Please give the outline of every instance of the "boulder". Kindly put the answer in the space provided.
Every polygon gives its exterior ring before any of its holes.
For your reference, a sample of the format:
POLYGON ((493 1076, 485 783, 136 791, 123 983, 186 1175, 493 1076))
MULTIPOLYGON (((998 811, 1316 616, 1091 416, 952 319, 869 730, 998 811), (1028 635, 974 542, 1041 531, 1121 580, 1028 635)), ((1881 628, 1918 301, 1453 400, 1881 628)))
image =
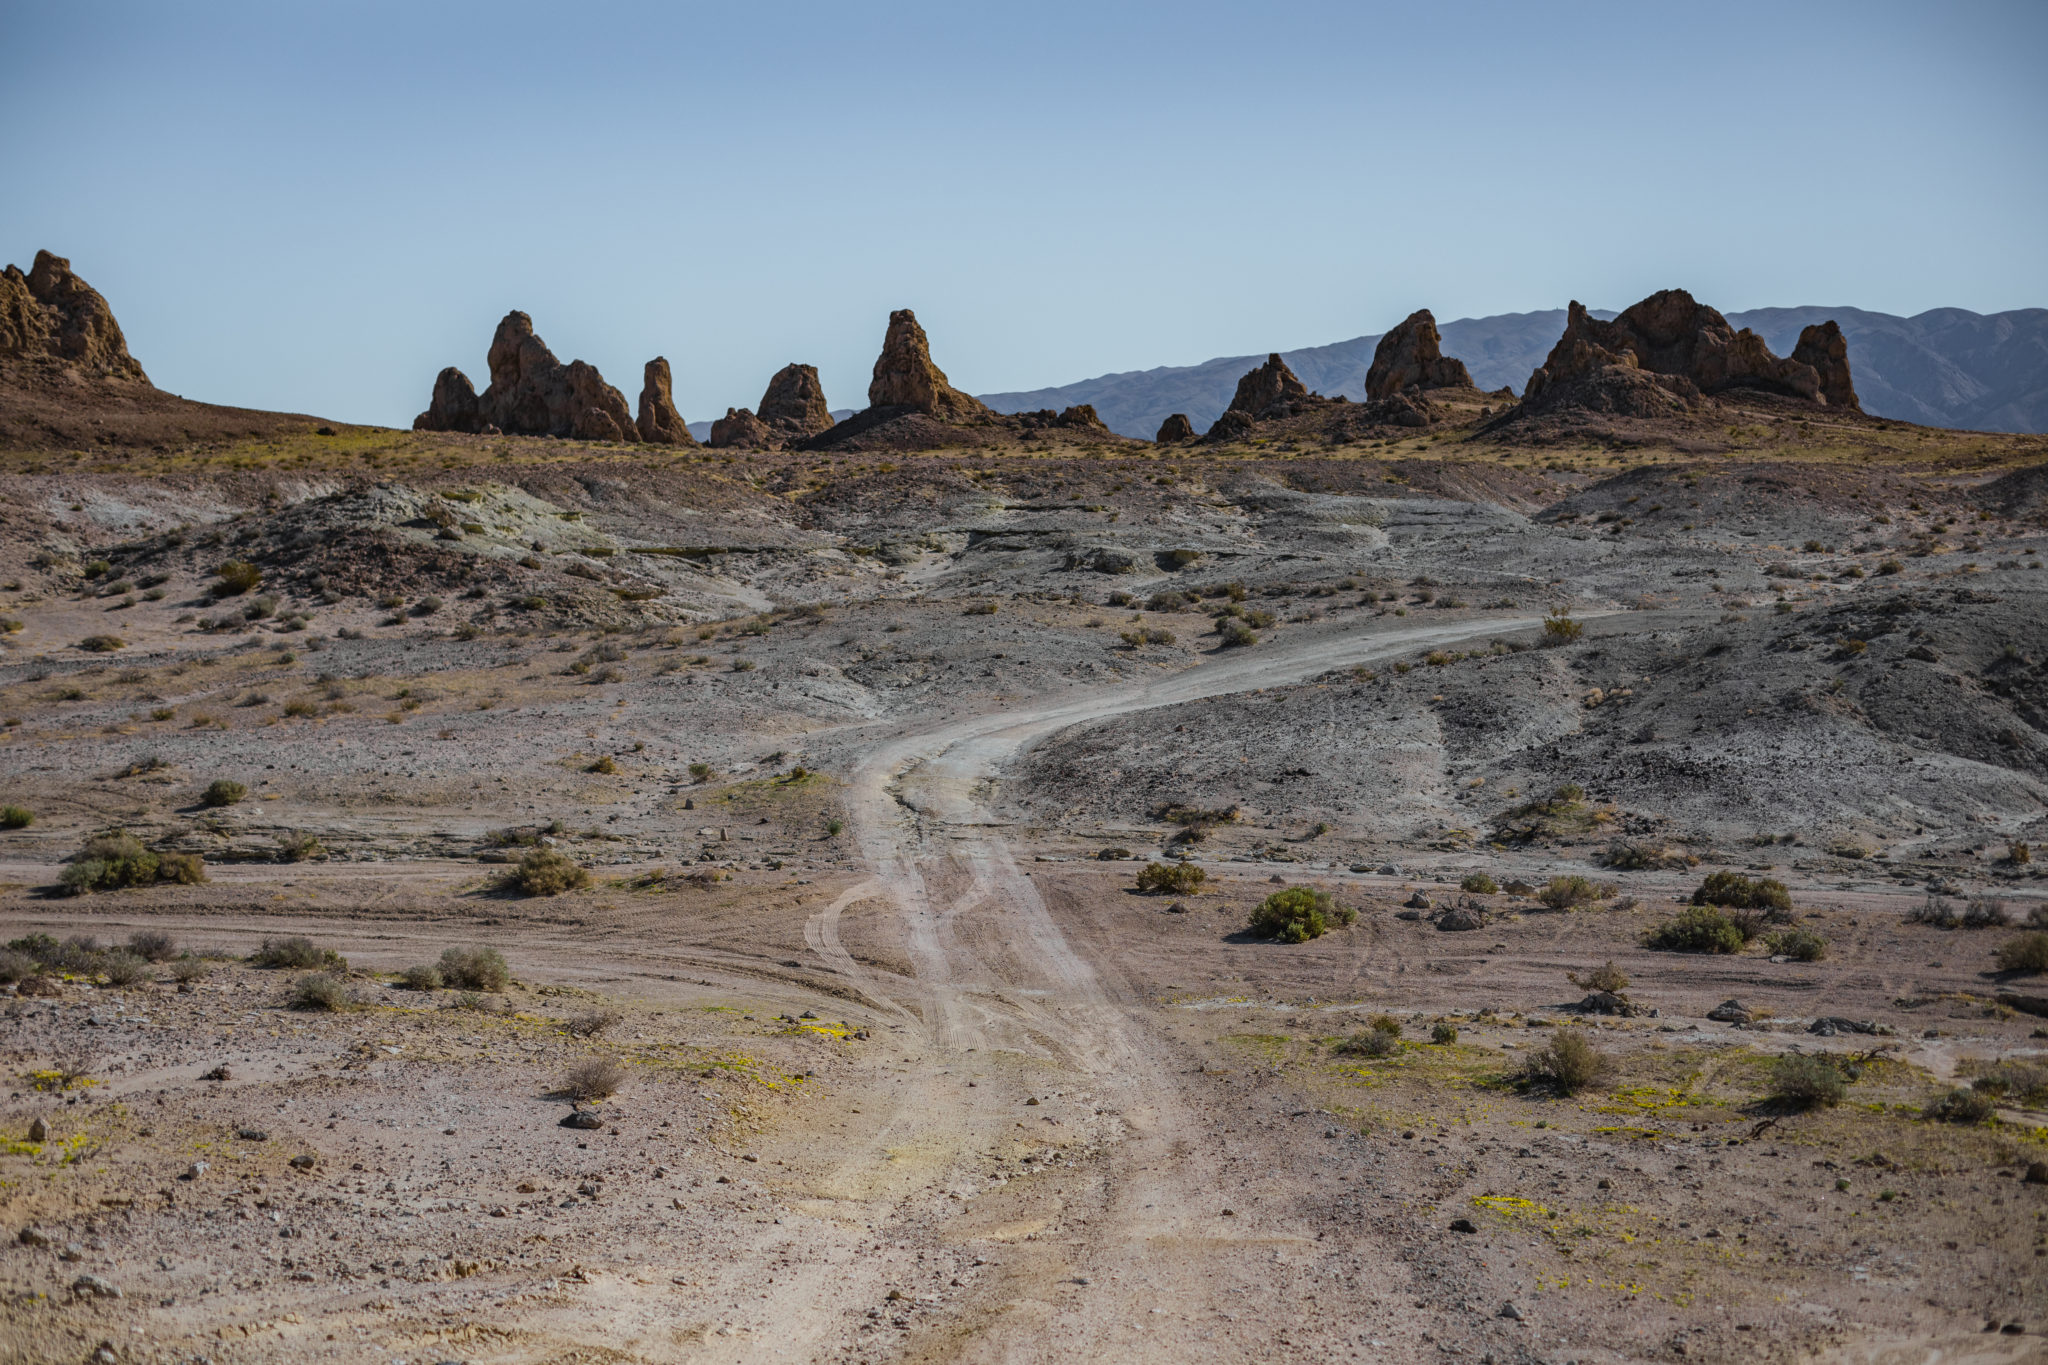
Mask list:
POLYGON ((1249 412, 1232 409, 1224 412, 1202 437, 1205 443, 1219 443, 1244 439, 1250 435, 1255 427, 1255 421, 1249 412))
POLYGON ((459 370, 444 370, 436 382, 433 405, 415 421, 415 429, 481 431, 493 428, 505 434, 562 437, 590 440, 639 441, 639 429, 621 392, 607 383, 597 369, 578 359, 564 366, 535 333, 531 317, 515 309, 499 323, 488 354, 491 382, 476 399, 473 420, 461 398, 469 383, 459 370))
POLYGON ((883 347, 876 361, 869 391, 870 407, 904 407, 950 422, 985 421, 993 415, 979 400, 954 388, 931 358, 928 338, 910 309, 892 311, 883 347))
POLYGON ((1098 430, 1108 434, 1108 429, 1093 406, 1089 404, 1079 404, 1070 406, 1059 413, 1054 422, 1059 427, 1098 430))
POLYGON ((1407 390, 1453 387, 1475 387, 1463 362, 1441 354, 1441 339, 1431 311, 1424 309, 1415 312, 1379 340, 1367 377, 1366 390, 1368 401, 1384 400, 1407 390))
POLYGON ((1445 911, 1435 919, 1435 926, 1439 931, 1458 932, 1477 930, 1485 927, 1487 922, 1484 913, 1475 907, 1461 906, 1445 911))
POLYGON ((1242 377, 1227 412, 1241 412, 1253 417, 1264 416, 1272 410, 1308 397, 1309 391, 1277 353, 1271 353, 1266 363, 1242 377))
POLYGON ((643 373, 643 386, 639 399, 636 427, 639 438, 647 443, 692 447, 698 445, 676 408, 673 400, 671 368, 664 357, 657 357, 646 363, 643 373))
POLYGON ((415 418, 412 425, 414 430, 477 433, 482 425, 478 405, 478 396, 471 381, 459 368, 450 365, 440 372, 435 382, 429 408, 415 418))
POLYGON ((1706 1017, 1713 1021, 1734 1024, 1746 1024, 1752 1022, 1753 1014, 1738 999, 1730 999, 1723 1002, 1708 1013, 1706 1017))
POLYGON ((742 447, 756 449, 766 449, 778 444, 775 433, 750 410, 729 408, 724 417, 713 422, 707 444, 715 448, 742 447))
POLYGON ((771 377, 758 409, 758 419, 769 428, 792 440, 798 440, 821 433, 834 425, 815 366, 791 363, 771 377))
POLYGON ((1583 998, 1575 1008, 1580 1014, 1594 1014, 1624 1017, 1635 1017, 1646 1012, 1620 993, 1607 991, 1593 991, 1583 998))
POLYGON ((1661 415, 1690 402, 1694 397, 1735 388, 1755 388, 1821 402, 1820 374, 1811 364, 1775 357, 1757 334, 1746 328, 1736 332, 1719 312, 1698 302, 1684 290, 1665 290, 1640 301, 1611 321, 1596 320, 1577 300, 1570 303, 1566 330, 1529 382, 1523 404, 1533 412, 1571 405, 1639 415, 1661 415))
POLYGON ((142 367, 128 352, 123 334, 105 299, 72 270, 68 260, 39 249, 29 273, 9 264, 0 275, 0 360, 72 370, 84 378, 150 384, 142 367))
POLYGON ((1185 414, 1175 413, 1166 418, 1162 423, 1155 437, 1155 441, 1160 444, 1176 444, 1192 441, 1196 434, 1191 422, 1185 414))
POLYGON ((1790 357, 1792 361, 1810 366, 1818 373, 1821 396, 1829 407, 1861 412, 1860 403, 1854 388, 1848 360, 1846 340, 1835 320, 1828 321, 1804 327, 1790 357))

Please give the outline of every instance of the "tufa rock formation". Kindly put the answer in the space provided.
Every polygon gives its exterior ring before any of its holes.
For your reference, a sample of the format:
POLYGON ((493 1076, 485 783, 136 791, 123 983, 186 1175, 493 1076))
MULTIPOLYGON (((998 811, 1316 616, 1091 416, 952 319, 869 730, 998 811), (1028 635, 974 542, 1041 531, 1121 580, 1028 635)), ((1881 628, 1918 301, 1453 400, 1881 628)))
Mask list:
MULTIPOLYGON (((1775 357, 1757 334, 1747 328, 1736 332, 1721 314, 1681 290, 1665 290, 1640 301, 1608 323, 1593 318, 1580 303, 1571 302, 1566 331, 1543 364, 1531 375, 1523 406, 1536 412, 1566 405, 1642 415, 1658 415, 1692 403, 1700 395, 1748 387, 1826 403, 1820 371, 1813 363, 1775 357)), ((1852 396, 1844 345, 1834 388, 1852 396)), ((1825 351, 1827 338, 1823 332, 1815 337, 1811 351, 1825 351)))
POLYGON ((758 409, 758 419, 771 430, 790 440, 801 440, 830 429, 834 425, 815 366, 791 363, 771 377, 758 409))
POLYGON ((1190 441, 1195 438, 1195 432, 1189 419, 1185 414, 1175 413, 1167 417, 1162 423, 1154 439, 1157 444, 1176 444, 1190 441))
POLYGON ((1821 395, 1829 407, 1861 412, 1860 402, 1854 389, 1848 361, 1846 340, 1836 322, 1829 320, 1804 327, 1790 358, 1792 361, 1812 367, 1818 374, 1821 395))
POLYGON ((69 261, 40 249, 28 274, 10 264, 0 275, 0 361, 68 370, 83 378, 150 384, 145 371, 129 353, 122 332, 105 299, 72 271, 69 261))
POLYGON ((492 427, 506 434, 638 442, 639 429, 620 391, 606 383, 596 368, 578 360, 563 366, 534 331, 530 316, 513 310, 500 322, 487 356, 492 380, 470 409, 464 401, 464 392, 473 392, 466 376, 454 369, 444 370, 436 382, 432 406, 414 420, 415 430, 480 432, 492 427))
POLYGON ((639 438, 646 443, 691 447, 698 445, 676 408, 673 400, 671 368, 664 357, 657 357, 645 364, 636 425, 639 438))
POLYGON ((1382 401, 1406 390, 1475 386, 1462 360, 1442 355, 1440 335, 1431 312, 1425 308, 1415 312, 1380 339, 1366 379, 1367 401, 1382 401))
POLYGON ((1266 364, 1242 376, 1227 412, 1239 412, 1258 418, 1281 405, 1308 398, 1309 393, 1306 387, 1283 361, 1278 353, 1270 353, 1266 364))
POLYGON ((870 407, 905 407, 953 423, 970 423, 989 420, 994 415, 980 401, 954 388, 931 359, 928 338, 910 309, 892 311, 881 355, 876 360, 869 392, 870 407))
POLYGON ((778 444, 775 433, 750 410, 729 408, 724 417, 713 422, 707 444, 716 448, 742 447, 756 449, 770 448, 778 444))

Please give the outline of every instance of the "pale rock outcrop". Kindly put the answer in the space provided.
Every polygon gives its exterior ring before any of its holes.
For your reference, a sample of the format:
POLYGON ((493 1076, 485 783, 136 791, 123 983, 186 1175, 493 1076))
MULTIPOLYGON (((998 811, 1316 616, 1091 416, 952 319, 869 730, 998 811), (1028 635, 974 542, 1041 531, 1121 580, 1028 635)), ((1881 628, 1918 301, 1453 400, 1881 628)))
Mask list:
POLYGON ((39 249, 29 273, 9 264, 0 275, 0 362, 70 370, 82 378, 150 384, 144 369, 128 352, 124 335, 105 299, 72 270, 68 260, 39 249))
POLYGON ((954 388, 931 358, 928 338, 910 309, 892 311, 883 347, 874 367, 868 398, 871 407, 905 407, 948 422, 968 423, 988 421, 994 414, 977 399, 954 388))

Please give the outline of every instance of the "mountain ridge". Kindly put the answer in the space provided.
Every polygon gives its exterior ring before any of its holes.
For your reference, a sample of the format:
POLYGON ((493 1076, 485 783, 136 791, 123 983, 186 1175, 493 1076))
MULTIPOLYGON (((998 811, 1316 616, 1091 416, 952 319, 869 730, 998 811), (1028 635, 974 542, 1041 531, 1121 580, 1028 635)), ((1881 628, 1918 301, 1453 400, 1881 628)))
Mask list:
MULTIPOLYGON (((1958 308, 1936 308, 1908 317, 1849 307, 1807 306, 1758 308, 1725 315, 1733 326, 1753 328, 1776 354, 1790 354, 1804 325, 1837 320, 1848 342, 1850 366, 1865 410, 1876 416, 1959 429, 2016 432, 2048 432, 2048 309, 2030 308, 1985 315, 1958 308)), ((1116 372, 1053 387, 976 395, 999 413, 1092 404, 1109 427, 1123 435, 1150 438, 1169 413, 1182 412, 1203 429, 1227 407, 1238 378, 1264 360, 1263 353, 1213 358, 1198 364, 1116 372)), ((1565 329, 1565 308, 1460 319, 1440 325, 1444 353, 1464 361, 1481 389, 1521 388, 1565 329)), ((1278 353, 1312 391, 1363 401, 1366 375, 1382 333, 1278 353)), ((1617 313, 1595 308, 1592 315, 1606 321, 1617 313)))

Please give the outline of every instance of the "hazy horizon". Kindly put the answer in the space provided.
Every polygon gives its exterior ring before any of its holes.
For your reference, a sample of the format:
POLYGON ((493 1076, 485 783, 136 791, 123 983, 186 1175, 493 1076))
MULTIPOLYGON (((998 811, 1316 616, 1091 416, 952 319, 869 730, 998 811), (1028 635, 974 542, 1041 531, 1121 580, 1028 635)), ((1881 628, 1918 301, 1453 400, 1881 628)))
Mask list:
POLYGON ((490 331, 509 308, 525 309, 558 355, 593 362, 631 399, 649 356, 671 359, 679 408, 696 421, 757 401, 770 373, 792 359, 818 365, 833 407, 859 407, 890 308, 916 308, 953 382, 973 392, 1032 390, 1114 372, 1324 344, 1384 330, 1418 306, 1446 320, 1562 307, 1571 297, 1608 309, 1675 285, 1728 312, 1819 301, 1909 316, 1940 306, 1990 313, 2048 304, 2048 262, 2038 248, 2048 144, 2048 9, 1989 2, 1932 12, 1901 5, 1734 6, 1704 16, 1586 5, 1563 17, 1492 4, 1428 10, 1305 4, 1261 16, 1215 4, 974 11, 906 4, 881 15, 801 3, 766 12, 730 7, 359 6, 333 13, 226 4, 186 13, 133 3, 13 9, 9 28, 28 61, 0 94, 32 190, 0 201, 0 258, 26 267, 38 247, 64 254, 111 302, 136 354, 161 388, 210 401, 404 426, 426 404, 435 372, 453 363, 482 385, 490 331))

